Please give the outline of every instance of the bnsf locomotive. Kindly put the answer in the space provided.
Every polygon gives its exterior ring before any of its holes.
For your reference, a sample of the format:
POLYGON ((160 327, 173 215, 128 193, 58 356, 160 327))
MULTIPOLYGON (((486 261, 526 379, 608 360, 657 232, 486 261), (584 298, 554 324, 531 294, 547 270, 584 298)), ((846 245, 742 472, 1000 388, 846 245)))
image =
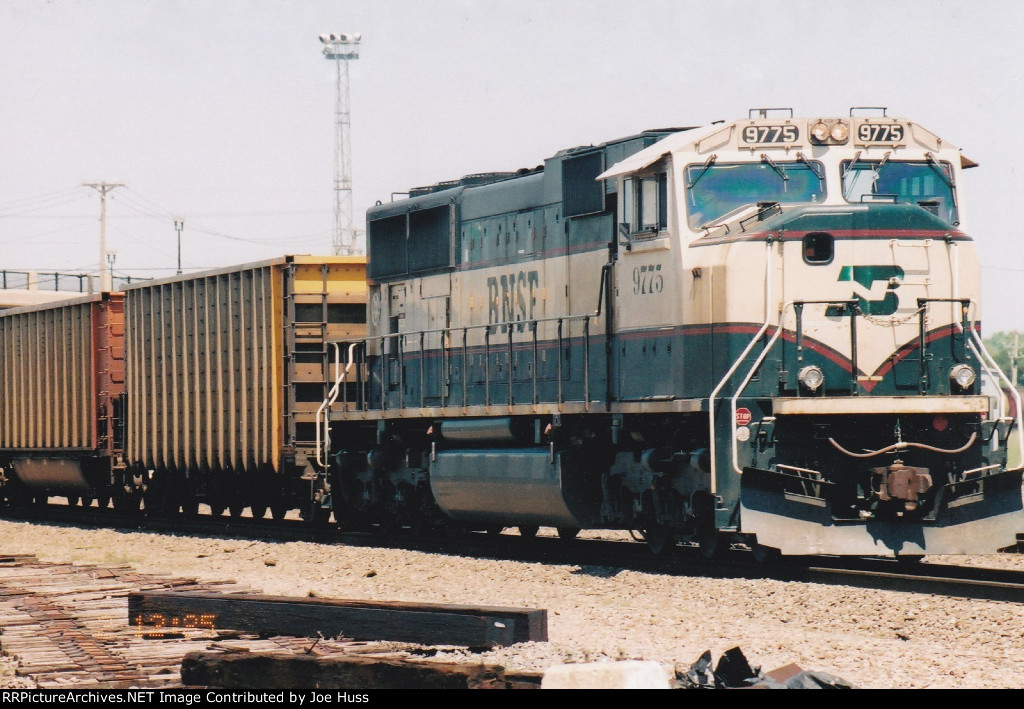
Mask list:
POLYGON ((760 110, 742 121, 660 130, 560 152, 535 169, 474 175, 424 188, 368 211, 368 259, 295 257, 144 283, 120 293, 0 313, 0 500, 15 503, 60 496, 154 514, 193 513, 201 501, 218 513, 280 516, 297 507, 306 519, 369 528, 517 530, 528 537, 545 525, 570 538, 584 528, 636 529, 655 552, 684 541, 712 554, 725 543, 742 542, 763 555, 816 553, 882 555, 989 553, 1013 545, 1023 528, 1020 401, 981 393, 1013 389, 986 352, 979 335, 979 266, 957 191, 963 169, 973 165, 958 149, 914 122, 882 115, 794 118, 792 112, 760 110))
POLYGON ((980 388, 987 377, 994 392, 1008 384, 979 339, 979 265, 958 192, 962 170, 973 165, 958 149, 913 121, 852 111, 849 117, 794 118, 791 111, 758 110, 742 121, 651 131, 608 143, 563 150, 532 171, 478 174, 420 189, 368 211, 368 338, 332 343, 334 383, 318 414, 315 494, 343 521, 418 527, 440 519, 471 529, 517 528, 526 536, 547 525, 570 537, 583 528, 637 529, 656 551, 682 540, 711 553, 724 542, 741 541, 763 553, 905 555, 991 552, 1014 544, 1022 528, 1021 463, 1007 452, 1022 436, 1020 407, 996 408, 980 388))

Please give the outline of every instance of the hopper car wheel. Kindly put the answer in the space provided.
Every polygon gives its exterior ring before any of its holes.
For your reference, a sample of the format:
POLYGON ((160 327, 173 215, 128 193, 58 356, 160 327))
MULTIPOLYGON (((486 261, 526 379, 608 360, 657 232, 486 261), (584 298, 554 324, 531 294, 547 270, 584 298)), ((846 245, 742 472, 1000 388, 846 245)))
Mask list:
POLYGON ((198 516, 199 508, 199 501, 194 497, 184 498, 181 504, 181 511, 185 517, 194 518, 198 516))
POLYGON ((560 539, 567 540, 572 540, 576 538, 580 532, 580 528, 572 527, 557 527, 557 532, 560 539))
POLYGON ((240 518, 245 510, 245 505, 239 502, 233 502, 228 504, 229 513, 232 518, 240 518))
POLYGON ((67 502, 68 506, 73 507, 81 505, 82 498, 77 496, 67 496, 67 502))
POLYGON ((142 508, 142 498, 141 494, 134 490, 130 492, 125 491, 121 492, 114 497, 114 506, 117 511, 129 514, 136 514, 140 512, 142 508))
POLYGON ((267 505, 263 504, 254 504, 250 507, 252 514, 253 520, 261 520, 265 517, 267 510, 267 505))
POLYGON ((283 520, 289 510, 288 506, 283 503, 278 504, 272 504, 270 507, 271 515, 274 520, 283 520))
POLYGON ((110 507, 111 497, 108 495, 101 495, 96 498, 97 500, 97 505, 99 509, 106 509, 110 507))
POLYGON ((535 538, 539 530, 539 525, 520 525, 518 529, 520 536, 524 538, 529 539, 535 538))
POLYGON ((643 531, 643 537, 651 553, 656 556, 660 556, 675 545, 675 535, 672 529, 666 525, 655 523, 643 531))
POLYGON ((313 527, 322 528, 328 525, 330 518, 331 511, 323 507, 317 502, 309 501, 300 512, 302 519, 308 524, 313 527))

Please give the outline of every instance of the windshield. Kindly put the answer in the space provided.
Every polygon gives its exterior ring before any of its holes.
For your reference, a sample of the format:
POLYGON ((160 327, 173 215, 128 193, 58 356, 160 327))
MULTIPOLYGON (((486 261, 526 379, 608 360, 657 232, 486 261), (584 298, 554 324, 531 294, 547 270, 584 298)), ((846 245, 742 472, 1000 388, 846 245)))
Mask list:
POLYGON ((687 189, 688 221, 692 228, 699 228, 740 207, 763 202, 796 203, 822 201, 825 195, 822 164, 815 162, 775 162, 767 159, 759 163, 689 165, 686 169, 685 176, 687 189))
POLYGON ((944 162, 856 161, 843 161, 842 168, 844 197, 848 202, 857 203, 887 198, 900 203, 918 204, 953 225, 959 224, 955 198, 955 193, 950 165, 944 162))

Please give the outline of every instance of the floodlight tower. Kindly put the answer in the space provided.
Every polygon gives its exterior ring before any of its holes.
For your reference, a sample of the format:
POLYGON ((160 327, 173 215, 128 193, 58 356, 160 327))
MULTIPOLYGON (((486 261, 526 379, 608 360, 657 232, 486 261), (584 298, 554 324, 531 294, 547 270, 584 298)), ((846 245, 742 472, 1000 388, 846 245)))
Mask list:
POLYGON ((336 133, 334 163, 335 175, 335 208, 333 250, 336 255, 353 255, 356 250, 356 232, 353 226, 352 184, 350 140, 349 85, 348 61, 358 59, 361 33, 319 35, 320 41, 324 44, 323 55, 328 59, 336 62, 337 74, 336 109, 336 133))

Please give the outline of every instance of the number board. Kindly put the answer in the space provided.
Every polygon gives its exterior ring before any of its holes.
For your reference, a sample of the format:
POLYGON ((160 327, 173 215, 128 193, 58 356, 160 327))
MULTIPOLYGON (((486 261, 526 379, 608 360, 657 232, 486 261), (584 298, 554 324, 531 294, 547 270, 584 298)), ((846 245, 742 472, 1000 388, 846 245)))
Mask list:
POLYGON ((799 128, 795 125, 789 124, 777 125, 768 124, 764 125, 748 125, 743 128, 741 136, 742 142, 749 145, 756 144, 792 144, 798 142, 800 135, 799 128))
POLYGON ((856 142, 861 143, 881 143, 890 144, 903 142, 905 133, 905 126, 899 123, 862 123, 857 127, 856 138, 856 142))

